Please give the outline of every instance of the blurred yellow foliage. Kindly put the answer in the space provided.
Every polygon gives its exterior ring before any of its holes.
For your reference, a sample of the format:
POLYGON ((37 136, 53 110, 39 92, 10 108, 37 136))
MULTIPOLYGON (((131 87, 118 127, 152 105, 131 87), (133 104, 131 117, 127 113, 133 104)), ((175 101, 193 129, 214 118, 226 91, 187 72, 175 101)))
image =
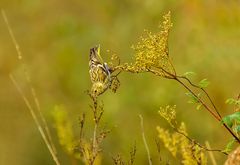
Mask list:
POLYGON ((64 107, 62 106, 55 106, 55 108, 53 112, 52 111, 52 116, 53 116, 56 129, 58 137, 59 142, 60 144, 69 155, 72 155, 74 150, 74 137, 72 128, 72 124, 64 107))
POLYGON ((201 148, 197 145, 188 139, 186 136, 188 136, 185 124, 184 122, 181 122, 180 126, 178 127, 174 124, 178 123, 176 121, 176 114, 175 110, 176 106, 170 107, 172 106, 166 106, 166 108, 160 108, 159 114, 165 119, 166 119, 171 126, 175 129, 176 129, 174 133, 170 133, 169 130, 164 129, 159 126, 157 126, 158 136, 164 144, 164 145, 170 152, 173 156, 173 157, 177 158, 179 154, 181 158, 181 162, 185 165, 195 165, 199 164, 203 165, 208 163, 207 162, 206 156, 201 148))

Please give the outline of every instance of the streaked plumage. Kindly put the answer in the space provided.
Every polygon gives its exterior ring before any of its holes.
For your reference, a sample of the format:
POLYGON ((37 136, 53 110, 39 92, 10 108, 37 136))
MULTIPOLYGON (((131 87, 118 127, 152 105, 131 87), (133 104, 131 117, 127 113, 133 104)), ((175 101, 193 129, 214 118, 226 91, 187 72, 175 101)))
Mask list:
POLYGON ((100 49, 99 46, 96 46, 92 48, 91 47, 90 52, 89 71, 91 80, 93 84, 92 83, 91 95, 94 97, 96 97, 105 92, 109 87, 111 83, 111 72, 109 68, 106 63, 103 63, 101 57, 99 53, 100 49))

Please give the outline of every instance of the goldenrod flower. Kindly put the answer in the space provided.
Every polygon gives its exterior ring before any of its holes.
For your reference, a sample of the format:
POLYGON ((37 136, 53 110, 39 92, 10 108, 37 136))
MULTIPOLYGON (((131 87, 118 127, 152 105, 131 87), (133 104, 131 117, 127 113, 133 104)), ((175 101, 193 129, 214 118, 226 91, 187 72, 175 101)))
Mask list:
POLYGON ((146 35, 142 36, 137 44, 133 45, 132 48, 133 48, 135 52, 134 57, 134 62, 130 64, 126 63, 123 65, 116 67, 120 70, 128 71, 134 73, 147 72, 151 72, 159 76, 168 78, 172 78, 176 75, 175 70, 172 64, 172 62, 169 56, 168 43, 169 33, 172 26, 171 17, 171 16, 170 12, 163 16, 163 22, 159 25, 160 31, 156 33, 153 33, 147 30, 145 30, 146 35))

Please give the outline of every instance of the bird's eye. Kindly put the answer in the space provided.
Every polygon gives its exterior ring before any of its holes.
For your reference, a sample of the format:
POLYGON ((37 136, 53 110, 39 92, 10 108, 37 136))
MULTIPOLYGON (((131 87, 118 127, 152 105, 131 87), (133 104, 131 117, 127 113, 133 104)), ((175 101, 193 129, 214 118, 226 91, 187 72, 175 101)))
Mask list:
POLYGON ((97 90, 94 90, 95 93, 97 93, 97 90))

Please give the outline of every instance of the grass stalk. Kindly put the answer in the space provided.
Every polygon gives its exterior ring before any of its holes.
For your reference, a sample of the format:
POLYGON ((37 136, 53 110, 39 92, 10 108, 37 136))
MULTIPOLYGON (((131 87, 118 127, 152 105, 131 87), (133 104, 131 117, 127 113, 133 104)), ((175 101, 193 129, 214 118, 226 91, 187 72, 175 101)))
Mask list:
POLYGON ((21 89, 14 77, 10 74, 10 78, 16 88, 21 96, 27 107, 28 108, 31 115, 41 135, 51 155, 53 159, 56 164, 56 165, 60 165, 60 163, 51 145, 48 140, 44 130, 41 125, 38 119, 36 114, 33 109, 33 108, 21 89))
POLYGON ((15 37, 5 12, 2 8, 1 10, 2 16, 6 25, 11 38, 17 52, 17 59, 22 62, 22 63, 24 67, 24 74, 29 86, 31 90, 31 93, 34 99, 34 103, 35 103, 38 114, 40 118, 40 122, 39 120, 29 101, 26 97, 15 79, 11 74, 9 75, 11 80, 20 94, 29 110, 34 121, 37 126, 39 131, 53 158, 53 159, 57 165, 61 165, 60 164, 56 155, 57 155, 57 152, 55 147, 46 121, 41 111, 40 105, 37 95, 36 97, 36 92, 33 86, 32 85, 30 77, 27 71, 25 63, 23 62, 23 58, 22 53, 20 49, 20 47, 15 37), (41 122, 42 122, 44 127, 41 126, 41 122))
POLYGON ((152 161, 149 148, 146 140, 144 129, 143 118, 141 114, 138 116, 140 117, 140 121, 141 129, 142 137, 146 151, 147 151, 147 153, 149 165, 152 165, 152 161))

